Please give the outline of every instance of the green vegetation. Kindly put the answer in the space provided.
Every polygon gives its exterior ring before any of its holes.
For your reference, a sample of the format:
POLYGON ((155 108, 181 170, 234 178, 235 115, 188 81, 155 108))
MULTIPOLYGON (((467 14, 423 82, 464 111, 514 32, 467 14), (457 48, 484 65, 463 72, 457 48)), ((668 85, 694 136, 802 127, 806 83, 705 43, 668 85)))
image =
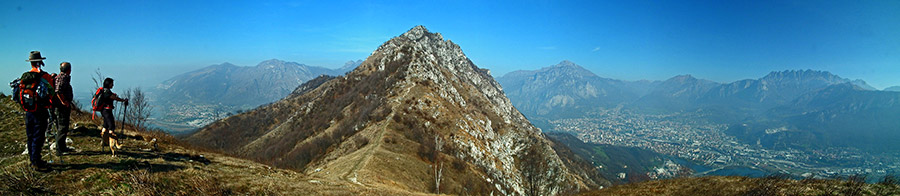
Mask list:
POLYGON ((650 180, 646 173, 654 167, 662 165, 664 156, 651 151, 633 147, 626 147, 585 143, 574 136, 567 133, 557 132, 546 133, 548 138, 557 143, 561 143, 567 146, 576 154, 582 158, 588 161, 595 167, 599 168, 598 171, 604 178, 618 184, 638 182, 650 180), (617 177, 617 173, 626 173, 627 179, 621 179, 617 177))

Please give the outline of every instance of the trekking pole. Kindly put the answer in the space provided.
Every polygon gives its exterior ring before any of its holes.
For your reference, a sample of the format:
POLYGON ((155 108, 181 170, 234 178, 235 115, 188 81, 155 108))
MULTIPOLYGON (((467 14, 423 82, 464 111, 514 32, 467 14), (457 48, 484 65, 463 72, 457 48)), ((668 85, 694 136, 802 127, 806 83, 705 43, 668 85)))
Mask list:
POLYGON ((48 147, 47 151, 50 155, 50 163, 52 163, 54 157, 61 161, 60 157, 56 155, 56 151, 58 151, 58 145, 56 149, 53 148, 55 143, 55 136, 54 132, 56 132, 55 129, 58 129, 57 122, 57 113, 55 108, 50 108, 52 109, 48 109, 49 117, 47 128, 44 141, 45 141, 48 147), (49 139, 51 141, 46 141, 49 139))
MULTIPOLYGON (((127 106, 128 106, 127 102, 123 102, 124 107, 123 110, 122 127, 122 128, 120 132, 123 136, 126 123, 125 125, 127 118, 127 106)), ((117 142, 118 140, 120 138, 117 138, 117 142)))

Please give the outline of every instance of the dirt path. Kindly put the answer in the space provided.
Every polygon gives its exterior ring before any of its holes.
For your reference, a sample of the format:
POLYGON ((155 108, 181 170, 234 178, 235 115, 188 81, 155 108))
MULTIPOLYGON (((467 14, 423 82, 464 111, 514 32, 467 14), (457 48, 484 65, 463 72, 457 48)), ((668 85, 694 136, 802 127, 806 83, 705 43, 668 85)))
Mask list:
MULTIPOLYGON (((345 174, 341 178, 349 182, 365 186, 365 185, 359 182, 357 178, 358 176, 358 171, 366 164, 371 160, 375 150, 381 148, 381 146, 384 142, 384 135, 387 130, 387 125, 389 125, 395 114, 396 108, 391 107, 391 112, 385 119, 381 126, 381 130, 374 139, 374 141, 369 141, 374 143, 374 145, 369 145, 365 152, 363 153, 363 157, 345 174)), ((399 99, 407 96, 412 88, 416 85, 413 83, 411 87, 405 89, 405 91, 396 99, 392 102, 400 103, 399 99)))

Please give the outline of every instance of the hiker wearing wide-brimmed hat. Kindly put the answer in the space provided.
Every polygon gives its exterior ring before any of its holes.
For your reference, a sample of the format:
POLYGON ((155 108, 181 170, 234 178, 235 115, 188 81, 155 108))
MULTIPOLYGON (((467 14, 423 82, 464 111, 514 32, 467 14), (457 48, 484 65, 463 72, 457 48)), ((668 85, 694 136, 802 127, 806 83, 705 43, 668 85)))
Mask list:
POLYGON ((21 90, 17 95, 25 112, 27 143, 29 158, 32 167, 39 171, 48 170, 49 166, 46 162, 41 159, 41 152, 45 139, 45 134, 47 130, 49 114, 48 109, 52 107, 50 103, 50 99, 54 94, 54 82, 50 74, 40 69, 44 65, 43 60, 47 59, 42 57, 40 51, 31 51, 27 60, 31 65, 31 70, 22 74, 19 86, 21 90))

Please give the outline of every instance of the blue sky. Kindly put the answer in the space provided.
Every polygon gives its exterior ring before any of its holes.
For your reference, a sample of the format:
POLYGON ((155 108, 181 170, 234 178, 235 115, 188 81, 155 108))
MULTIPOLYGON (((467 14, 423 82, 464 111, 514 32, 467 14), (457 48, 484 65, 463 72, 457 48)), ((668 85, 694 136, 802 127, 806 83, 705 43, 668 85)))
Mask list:
MULTIPOLYGON (((721 82, 761 77, 771 71, 791 69, 825 70, 847 78, 865 80, 878 89, 900 84, 900 10, 900 1, 430 1, 147 1, 32 1, 10 0, 0 2, 0 78, 11 80, 29 68, 25 60, 29 50, 40 50, 47 58, 48 69, 56 72, 59 61, 73 62, 76 88, 91 86, 90 75, 97 68, 120 81, 118 87, 143 86, 147 88, 174 75, 209 65, 225 62, 248 66, 273 58, 336 69, 348 60, 364 59, 383 42, 417 25, 423 25, 460 45, 464 51, 478 66, 491 69, 496 77, 514 70, 541 68, 569 59, 604 77, 631 80, 645 79, 662 80, 682 73, 721 82)), ((91 89, 76 89, 89 93, 91 89)))

